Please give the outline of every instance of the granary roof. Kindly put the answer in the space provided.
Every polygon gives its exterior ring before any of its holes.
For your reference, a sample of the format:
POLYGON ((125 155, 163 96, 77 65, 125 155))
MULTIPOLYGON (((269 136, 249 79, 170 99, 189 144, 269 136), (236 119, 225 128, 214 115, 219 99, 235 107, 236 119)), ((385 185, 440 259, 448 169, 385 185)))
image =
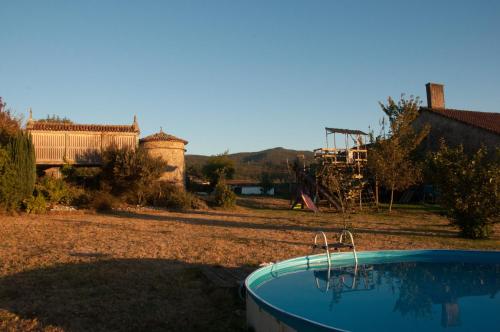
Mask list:
POLYGON ((141 139, 140 140, 141 144, 142 142, 163 141, 171 141, 180 142, 184 144, 188 144, 188 141, 182 139, 172 135, 166 133, 161 129, 160 128, 160 132, 147 136, 141 139))
POLYGON ((92 124, 79 124, 56 122, 46 122, 34 121, 27 124, 27 129, 30 130, 57 131, 83 131, 106 132, 139 132, 138 126, 132 125, 114 125, 92 124))
POLYGON ((105 132, 112 132, 135 133, 140 133, 136 115, 134 117, 134 122, 130 125, 117 125, 95 124, 77 124, 70 122, 48 121, 37 121, 33 120, 32 115, 32 111, 30 107, 29 114, 29 118, 26 125, 26 130, 55 131, 82 131, 105 132))
POLYGON ((485 112, 469 111, 465 110, 449 109, 436 109, 425 107, 421 107, 421 110, 426 111, 441 115, 441 116, 461 122, 472 126, 490 131, 497 134, 500 134, 500 113, 485 112))

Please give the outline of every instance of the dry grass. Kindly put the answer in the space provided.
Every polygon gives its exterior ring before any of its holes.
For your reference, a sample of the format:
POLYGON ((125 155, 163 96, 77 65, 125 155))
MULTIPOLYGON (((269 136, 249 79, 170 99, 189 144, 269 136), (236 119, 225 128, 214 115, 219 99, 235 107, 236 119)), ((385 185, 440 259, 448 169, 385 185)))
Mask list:
MULTIPOLYGON (((253 198, 239 201, 241 208, 233 211, 210 210, 187 213, 146 210, 123 212, 108 215, 78 212, 32 216, 1 216, 0 269, 0 330, 15 331, 102 331, 111 330, 150 331, 230 331, 245 330, 244 304, 239 301, 234 291, 219 289, 206 280, 200 270, 206 266, 221 266, 227 269, 238 269, 309 253, 313 232, 319 229, 334 233, 342 227, 342 218, 336 214, 315 214, 286 210, 287 202, 282 200, 253 198)), ((359 250, 422 248, 453 248, 498 249, 500 242, 498 235, 491 240, 473 241, 458 238, 456 230, 449 226, 447 220, 435 213, 421 210, 406 210, 393 213, 358 214, 351 216, 359 250)))

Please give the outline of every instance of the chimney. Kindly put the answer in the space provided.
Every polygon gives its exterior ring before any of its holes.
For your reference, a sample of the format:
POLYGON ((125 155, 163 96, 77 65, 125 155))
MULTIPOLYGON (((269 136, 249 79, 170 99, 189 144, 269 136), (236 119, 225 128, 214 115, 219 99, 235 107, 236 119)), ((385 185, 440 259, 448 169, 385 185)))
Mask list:
POLYGON ((444 92, 444 85, 435 83, 427 83, 426 85, 427 99, 427 105, 429 108, 438 109, 444 109, 445 107, 444 92))

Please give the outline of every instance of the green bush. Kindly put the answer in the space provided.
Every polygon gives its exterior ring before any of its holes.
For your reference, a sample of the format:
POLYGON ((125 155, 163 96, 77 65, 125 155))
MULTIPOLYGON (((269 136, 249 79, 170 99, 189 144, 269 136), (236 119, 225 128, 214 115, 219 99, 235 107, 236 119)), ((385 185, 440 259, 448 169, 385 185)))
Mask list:
POLYGON ((25 200, 24 204, 25 206, 25 211, 30 214, 41 214, 46 213, 47 207, 46 201, 43 195, 41 194, 36 194, 25 200))
POLYGON ((185 191, 177 186, 163 182, 157 182, 148 196, 148 203, 155 206, 178 210, 201 209, 205 208, 207 206, 203 201, 193 194, 185 191))
POLYGON ((488 154, 486 148, 479 149, 474 155, 470 156, 465 154, 462 146, 455 148, 449 148, 443 143, 439 151, 431 156, 428 161, 428 175, 437 187, 440 193, 439 200, 442 206, 446 208, 453 224, 460 228, 462 236, 469 238, 486 238, 492 235, 493 229, 493 224, 500 222, 500 150, 498 149, 493 153, 488 154))
POLYGON ((219 181, 215 187, 214 192, 214 201, 215 205, 220 207, 229 208, 234 207, 236 204, 236 194, 228 187, 224 181, 219 181))

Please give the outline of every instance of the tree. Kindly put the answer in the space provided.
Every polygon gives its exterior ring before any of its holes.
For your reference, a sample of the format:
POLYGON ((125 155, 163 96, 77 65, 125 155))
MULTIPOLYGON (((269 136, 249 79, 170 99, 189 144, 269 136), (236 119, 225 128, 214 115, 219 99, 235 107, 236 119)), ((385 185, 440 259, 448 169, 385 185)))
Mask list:
POLYGON ((229 179, 233 178, 235 171, 234 161, 228 157, 228 151, 225 151, 224 153, 213 156, 211 156, 203 166, 202 171, 205 177, 209 180, 212 187, 215 187, 220 180, 221 179, 229 179))
POLYGON ((5 146, 9 143, 10 139, 14 136, 21 130, 20 125, 21 127, 21 118, 14 115, 10 109, 6 109, 6 103, 2 102, 2 100, 0 97, 0 146, 5 146))
POLYGON ((384 123, 382 126, 382 134, 377 137, 373 148, 369 150, 369 166, 374 173, 377 181, 383 186, 391 192, 389 211, 392 211, 395 190, 404 190, 417 183, 421 178, 421 169, 414 159, 412 154, 429 132, 430 127, 426 126, 417 132, 412 125, 413 121, 417 118, 420 100, 411 96, 406 100, 403 94, 397 103, 389 96, 387 104, 379 103, 383 111, 389 120, 390 130, 386 137, 384 123))
POLYGON ((0 147, 0 207, 7 210, 11 210, 16 207, 17 201, 12 199, 15 194, 15 182, 16 172, 11 162, 10 155, 6 149, 0 147))
POLYGON ((270 173, 266 172, 264 172, 262 173, 261 174, 260 184, 261 188, 261 192, 263 195, 267 195, 268 192, 272 189, 273 189, 273 177, 270 173))
POLYGON ((442 206, 447 209, 453 224, 460 228, 462 236, 469 238, 488 238, 493 232, 493 224, 500 222, 500 148, 489 155, 486 148, 480 148, 472 157, 465 154, 462 146, 455 148, 450 148, 445 145, 443 140, 440 150, 432 154, 428 161, 428 169, 429 176, 433 181, 440 193, 439 199, 442 206))
POLYGON ((53 114, 54 115, 46 115, 48 116, 44 119, 37 120, 38 122, 51 123, 56 123, 71 124, 73 123, 69 118, 65 117, 61 117, 57 115, 53 114))
POLYGON ((30 135, 22 131, 20 126, 21 122, 21 117, 15 116, 11 110, 5 109, 5 105, 0 98, 0 205, 7 210, 15 210, 19 208, 23 202, 33 194, 34 186, 36 178, 35 159, 34 150, 30 135))
POLYGON ((11 139, 8 149, 11 155, 11 160, 17 175, 16 183, 18 194, 21 200, 25 199, 33 194, 34 187, 36 179, 36 164, 34 148, 30 134, 20 131, 11 139))
POLYGON ((0 145, 0 200, 0 205, 7 210, 17 210, 25 200, 29 198, 33 193, 36 177, 35 159, 34 150, 30 135, 19 130, 14 136, 10 137, 9 142, 3 147, 0 145))

